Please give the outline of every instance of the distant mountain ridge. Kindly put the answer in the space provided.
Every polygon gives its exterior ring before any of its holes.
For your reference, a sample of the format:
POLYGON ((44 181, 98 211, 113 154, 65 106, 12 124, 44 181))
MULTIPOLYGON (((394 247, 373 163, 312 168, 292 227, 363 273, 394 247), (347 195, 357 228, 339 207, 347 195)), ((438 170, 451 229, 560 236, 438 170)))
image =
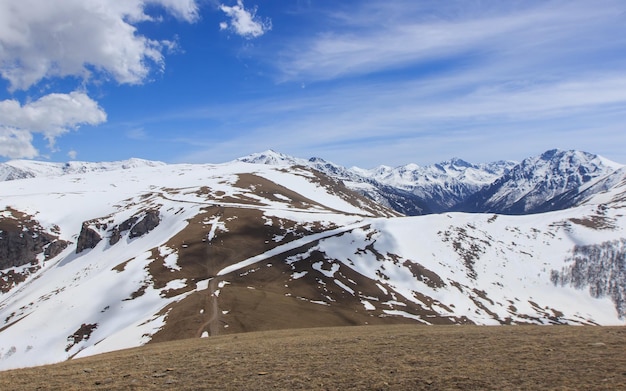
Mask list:
POLYGON ((436 164, 422 167, 412 163, 397 167, 381 166, 369 170, 356 167, 348 168, 317 158, 299 159, 270 150, 250 155, 237 160, 251 163, 277 165, 281 164, 306 166, 343 181, 350 188, 376 201, 407 215, 419 215, 452 211, 509 214, 529 214, 564 209, 578 204, 585 200, 580 194, 592 195, 596 191, 606 191, 608 183, 618 182, 624 166, 597 155, 585 152, 553 149, 538 156, 525 159, 521 162, 503 161, 477 165, 456 158, 436 164), (605 186, 593 186, 599 181, 605 186))
POLYGON ((112 171, 122 169, 127 169, 141 167, 154 167, 166 165, 162 162, 134 158, 126 160, 111 162, 90 162, 72 161, 65 163, 48 162, 29 160, 12 160, 5 163, 0 163, 0 181, 4 181, 31 178, 46 176, 56 176, 76 174, 81 174, 89 172, 95 172, 112 171))

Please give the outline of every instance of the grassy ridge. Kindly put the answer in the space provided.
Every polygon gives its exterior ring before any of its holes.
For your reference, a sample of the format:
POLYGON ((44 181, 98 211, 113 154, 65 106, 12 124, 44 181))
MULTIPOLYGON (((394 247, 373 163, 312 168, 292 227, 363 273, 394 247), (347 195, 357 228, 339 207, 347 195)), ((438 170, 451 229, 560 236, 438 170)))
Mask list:
POLYGON ((139 348, 125 350, 48 366, 0 372, 0 390, 154 390, 161 389, 184 390, 220 389, 249 390, 349 390, 483 390, 487 389, 528 390, 546 389, 609 390, 626 389, 626 327, 518 326, 487 327, 473 326, 429 326, 395 325, 305 329, 247 333, 152 344, 139 348))

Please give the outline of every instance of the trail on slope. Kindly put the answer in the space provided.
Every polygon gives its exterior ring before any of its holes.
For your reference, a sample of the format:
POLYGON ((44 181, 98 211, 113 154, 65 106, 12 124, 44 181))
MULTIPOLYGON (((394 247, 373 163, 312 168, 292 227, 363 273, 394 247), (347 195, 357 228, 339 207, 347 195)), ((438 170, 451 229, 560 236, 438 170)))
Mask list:
POLYGON ((211 278, 208 285, 209 297, 208 307, 207 311, 208 313, 208 317, 207 321, 202 324, 198 329, 196 333, 196 337, 200 338, 207 327, 209 328, 206 330, 210 336, 214 336, 218 335, 219 331, 219 322, 220 314, 218 302, 218 297, 216 293, 218 285, 218 278, 211 278))
POLYGON ((208 294, 209 298, 207 311, 208 313, 208 318, 198 329, 196 333, 196 337, 201 337, 204 332, 208 331, 209 336, 215 336, 219 334, 220 314, 217 291, 219 286, 220 277, 237 271, 254 264, 275 256, 303 246, 309 243, 348 232, 354 229, 363 227, 370 224, 368 223, 359 222, 351 225, 307 236, 274 248, 265 252, 224 268, 217 273, 215 277, 210 279, 208 286, 208 294))

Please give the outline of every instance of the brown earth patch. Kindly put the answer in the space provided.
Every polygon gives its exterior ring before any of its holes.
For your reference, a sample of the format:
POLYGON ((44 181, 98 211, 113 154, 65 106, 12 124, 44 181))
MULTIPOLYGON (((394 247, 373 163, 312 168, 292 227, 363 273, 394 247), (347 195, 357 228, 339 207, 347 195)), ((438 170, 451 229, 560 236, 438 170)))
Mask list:
POLYGON ((614 218, 612 218, 600 215, 593 215, 582 218, 573 218, 569 219, 572 223, 584 226, 588 228, 599 230, 607 230, 616 229, 617 227, 615 223, 616 222, 614 218))
POLYGON ((492 327, 466 326, 405 326, 369 326, 289 330, 249 333, 155 344, 47 366, 1 372, 0 389, 23 390, 252 390, 535 390, 539 389, 578 390, 609 390, 626 389, 626 327, 513 326, 492 327))
MULTIPOLYGON (((292 239, 327 229, 319 225, 302 226, 290 221, 281 221, 283 228, 275 224, 268 226, 261 210, 221 206, 212 206, 206 208, 192 219, 187 227, 169 240, 165 246, 177 250, 179 271, 166 268, 161 257, 154 249, 151 263, 147 266, 157 289, 164 287, 172 279, 187 279, 187 287, 171 292, 165 292, 165 296, 175 296, 195 289, 197 282, 215 278, 218 271, 226 267, 269 250, 292 239), (206 239, 212 225, 204 223, 217 216, 225 225, 226 231, 218 231, 210 242, 206 239), (286 236, 280 242, 273 239, 278 236, 286 236)), ((207 322, 207 316, 213 312, 212 290, 209 289, 193 293, 170 307, 165 326, 153 336, 153 341, 162 341, 193 337, 197 335, 199 327, 207 322)), ((222 307, 222 296, 218 300, 222 307)))

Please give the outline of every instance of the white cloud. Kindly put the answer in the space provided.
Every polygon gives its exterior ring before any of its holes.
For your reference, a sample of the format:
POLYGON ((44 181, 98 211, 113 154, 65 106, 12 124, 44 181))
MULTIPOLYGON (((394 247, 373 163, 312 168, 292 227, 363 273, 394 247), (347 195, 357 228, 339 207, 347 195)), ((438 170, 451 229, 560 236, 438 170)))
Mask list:
POLYGON ((195 0, 127 0, 121 1, 99 0, 21 0, 17 1, 0 1, 0 75, 10 82, 12 90, 25 90, 45 78, 75 76, 86 79, 93 76, 94 71, 103 73, 106 78, 112 78, 119 83, 137 84, 143 82, 153 67, 163 68, 163 51, 171 47, 171 42, 166 40, 161 41, 150 39, 137 33, 135 23, 153 20, 144 10, 148 4, 159 5, 179 19, 192 22, 199 18, 195 0))
POLYGON ((390 82, 345 83, 331 88, 308 87, 300 94, 288 93, 258 100, 197 110, 196 115, 223 124, 224 139, 218 142, 194 139, 182 140, 198 151, 179 160, 200 162, 229 160, 248 152, 272 148, 301 157, 320 156, 338 163, 367 167, 379 163, 397 165, 409 163, 430 164, 456 155, 475 162, 523 158, 554 147, 580 149, 608 155, 615 161, 626 162, 624 153, 603 152, 612 150, 626 142, 622 124, 626 121, 626 77, 620 73, 592 73, 575 75, 572 79, 540 83, 514 84, 500 83, 491 79, 492 68, 486 68, 451 76, 433 77, 427 80, 407 79, 390 82))
POLYGON ((2 147, 0 147, 0 155, 12 158, 23 157, 31 158, 38 155, 36 148, 32 145, 33 133, 42 134, 48 141, 51 148, 53 147, 57 137, 84 124, 97 125, 106 121, 106 113, 90 98, 84 93, 75 91, 69 94, 61 94, 55 93, 47 95, 35 101, 22 105, 17 100, 8 100, 0 101, 0 140, 2 140, 2 147))
POLYGON ((175 16, 180 19, 189 22, 193 22, 197 21, 199 17, 198 10, 198 6, 195 0, 149 0, 146 2, 150 3, 160 5, 162 6, 175 16))
MULTIPOLYGON (((10 90, 28 90, 45 79, 75 77, 84 81, 114 81, 121 84, 142 84, 154 69, 161 70, 164 66, 163 53, 176 47, 175 42, 168 40, 154 40, 139 34, 136 25, 141 22, 158 22, 159 18, 152 17, 146 10, 148 6, 159 6, 179 20, 192 23, 199 19, 197 0, 126 0, 122 1, 100 0, 26 0, 14 1, 0 0, 0 76, 8 81, 10 90)), ((85 93, 76 91, 68 94, 51 93, 31 102, 22 105, 19 101, 12 99, 0 101, 0 155, 12 158, 24 157, 29 158, 36 157, 39 153, 33 144, 33 134, 39 134, 48 140, 49 147, 53 149, 57 137, 82 125, 97 125, 106 121, 106 112, 85 93)))
POLYGON ((67 154, 67 155, 71 160, 75 160, 77 158, 78 152, 74 150, 70 150, 67 154))
POLYGON ((256 7, 251 10, 246 10, 242 0, 237 0, 237 4, 233 6, 220 5, 220 9, 231 19, 229 23, 224 22, 220 23, 220 29, 223 30, 229 28, 237 34, 247 39, 259 37, 264 34, 272 28, 271 20, 269 19, 263 20, 256 15, 256 7))
POLYGON ((32 144, 32 133, 11 128, 0 126, 0 156, 4 156, 12 159, 21 158, 33 158, 39 154, 32 144))

